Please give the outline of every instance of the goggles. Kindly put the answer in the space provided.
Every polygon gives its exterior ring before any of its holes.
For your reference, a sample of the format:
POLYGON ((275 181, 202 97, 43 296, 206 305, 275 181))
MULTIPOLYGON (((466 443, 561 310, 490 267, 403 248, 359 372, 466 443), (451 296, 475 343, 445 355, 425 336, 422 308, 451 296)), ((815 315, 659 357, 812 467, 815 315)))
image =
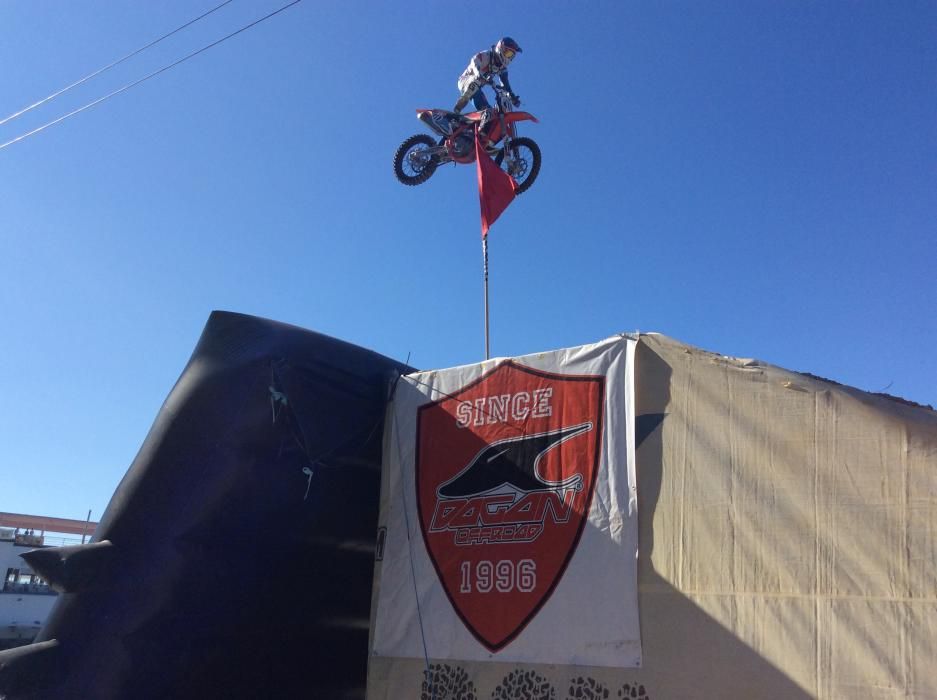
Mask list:
POLYGON ((505 47, 501 50, 501 54, 503 58, 507 61, 511 61, 515 57, 516 53, 513 49, 505 47))

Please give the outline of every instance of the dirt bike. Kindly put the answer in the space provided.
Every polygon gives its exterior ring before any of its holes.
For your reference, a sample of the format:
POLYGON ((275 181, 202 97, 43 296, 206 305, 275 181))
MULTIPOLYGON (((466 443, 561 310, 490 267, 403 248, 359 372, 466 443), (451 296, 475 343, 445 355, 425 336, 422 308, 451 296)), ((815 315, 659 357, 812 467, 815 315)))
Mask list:
MULTIPOLYGON (((426 134, 417 134, 406 139, 397 150, 394 159, 394 172, 399 182, 411 186, 421 184, 430 178, 439 166, 449 162, 467 164, 476 161, 475 132, 484 115, 481 111, 465 114, 439 109, 419 109, 416 116, 440 137, 438 141, 426 134)), ((511 95, 503 87, 492 84, 496 94, 496 105, 490 117, 487 136, 493 146, 488 150, 497 164, 516 181, 516 195, 524 192, 532 185, 540 170, 541 153, 538 145, 530 138, 516 136, 516 122, 527 120, 539 122, 531 113, 515 110, 511 95)))

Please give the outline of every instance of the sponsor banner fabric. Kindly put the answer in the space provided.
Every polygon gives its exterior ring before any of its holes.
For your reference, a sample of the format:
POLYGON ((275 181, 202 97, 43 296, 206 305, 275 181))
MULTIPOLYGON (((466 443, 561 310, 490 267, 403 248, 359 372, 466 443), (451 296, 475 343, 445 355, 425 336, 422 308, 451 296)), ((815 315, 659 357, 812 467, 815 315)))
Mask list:
POLYGON ((641 650, 636 588, 638 531, 634 447, 633 339, 615 337, 592 345, 400 377, 389 406, 385 432, 381 524, 385 533, 378 567, 373 652, 376 656, 629 667, 641 666, 641 650))

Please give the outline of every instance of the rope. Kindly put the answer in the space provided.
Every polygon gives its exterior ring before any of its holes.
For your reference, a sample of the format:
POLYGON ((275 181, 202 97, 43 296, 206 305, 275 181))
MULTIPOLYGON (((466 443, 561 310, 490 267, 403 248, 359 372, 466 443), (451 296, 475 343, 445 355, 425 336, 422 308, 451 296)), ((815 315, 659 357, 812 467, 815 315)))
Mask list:
MULTIPOLYGON (((411 574, 411 580, 417 611, 417 615, 424 657, 426 679, 430 687, 432 700, 436 700, 436 686, 432 678, 422 612, 419 595, 416 583, 416 575, 414 563, 412 540, 410 534, 411 530, 406 498, 406 488, 400 488, 406 530, 408 551, 411 574)), ((402 465, 402 456, 400 450, 401 444, 398 421, 392 416, 397 454, 398 464, 402 465)), ((397 385, 403 377, 398 375, 393 391, 388 400, 388 404, 393 402, 397 385)))
POLYGON ((382 412, 372 424, 353 434, 347 439, 323 450, 313 456, 309 449, 309 442, 303 427, 304 422, 297 402, 292 398, 286 382, 277 370, 277 365, 282 365, 288 370, 293 368, 282 359, 270 362, 270 388, 274 424, 286 412, 286 426, 293 440, 308 462, 309 466, 303 469, 303 474, 308 477, 305 501, 308 497, 309 489, 317 467, 331 468, 324 460, 349 446, 356 444, 367 445, 371 440, 385 418, 382 412), (279 410, 275 409, 277 400, 282 404, 279 410), (282 400, 274 399, 274 393, 283 397, 282 400))
POLYGON ((0 126, 57 97, 129 59, 200 20, 208 16, 234 0, 226 0, 208 11, 145 45, 101 68, 89 74, 36 102, 0 120, 0 126))
POLYGON ((243 32, 299 3, 302 0, 292 0, 291 2, 235 31, 187 55, 180 59, 157 70, 106 95, 82 106, 62 116, 8 141, 0 145, 1 150, 40 132, 136 86, 192 58, 243 32))

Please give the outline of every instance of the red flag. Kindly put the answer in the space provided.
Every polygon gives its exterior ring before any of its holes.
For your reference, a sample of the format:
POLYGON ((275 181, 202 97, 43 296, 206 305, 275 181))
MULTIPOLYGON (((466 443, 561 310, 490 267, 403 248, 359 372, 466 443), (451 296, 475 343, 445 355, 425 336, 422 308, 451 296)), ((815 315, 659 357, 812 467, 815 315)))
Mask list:
POLYGON ((486 237, 490 227, 507 207, 515 196, 516 182, 494 162, 481 144, 477 130, 476 131, 476 158, 481 211, 482 239, 486 237))

